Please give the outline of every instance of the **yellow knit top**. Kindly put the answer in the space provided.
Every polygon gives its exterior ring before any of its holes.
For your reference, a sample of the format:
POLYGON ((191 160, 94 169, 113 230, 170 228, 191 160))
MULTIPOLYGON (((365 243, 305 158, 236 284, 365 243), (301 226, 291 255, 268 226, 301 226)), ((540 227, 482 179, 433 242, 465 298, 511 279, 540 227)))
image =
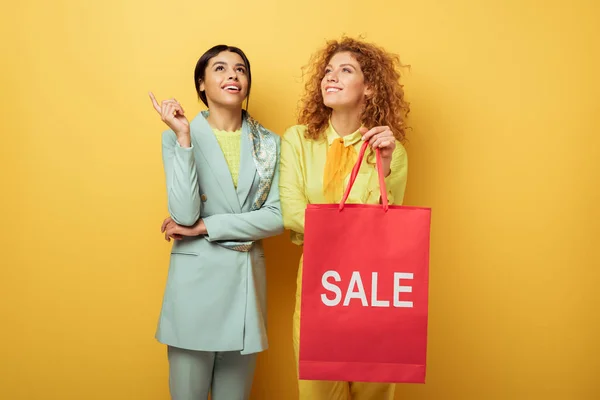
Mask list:
POLYGON ((230 171, 234 185, 237 188, 240 164, 241 144, 241 127, 239 130, 232 132, 213 129, 213 131, 223 153, 230 171))

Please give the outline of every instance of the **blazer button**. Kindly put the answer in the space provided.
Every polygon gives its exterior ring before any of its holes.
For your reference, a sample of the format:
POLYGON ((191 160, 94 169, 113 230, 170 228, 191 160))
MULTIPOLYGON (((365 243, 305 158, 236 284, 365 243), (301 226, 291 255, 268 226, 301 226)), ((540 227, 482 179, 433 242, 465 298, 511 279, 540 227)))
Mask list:
POLYGON ((207 200, 207 196, 204 194, 201 195, 201 200, 202 202, 206 202, 207 200))

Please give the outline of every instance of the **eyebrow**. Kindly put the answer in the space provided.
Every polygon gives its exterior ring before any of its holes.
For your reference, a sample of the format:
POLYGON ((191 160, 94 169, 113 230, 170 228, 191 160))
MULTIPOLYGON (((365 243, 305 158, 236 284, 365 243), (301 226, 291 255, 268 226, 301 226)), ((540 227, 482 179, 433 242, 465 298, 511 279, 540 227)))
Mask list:
MULTIPOLYGON (((221 65, 227 66, 227 63, 223 61, 215 61, 212 66, 221 65)), ((246 68, 246 65, 242 63, 238 63, 234 65, 236 66, 240 66, 246 68)))
MULTIPOLYGON (((351 64, 347 63, 345 64, 341 64, 340 67, 344 67, 347 66, 351 67, 356 70, 356 66, 355 66, 351 64)), ((332 65, 330 64, 328 64, 327 67, 332 67, 332 65)))

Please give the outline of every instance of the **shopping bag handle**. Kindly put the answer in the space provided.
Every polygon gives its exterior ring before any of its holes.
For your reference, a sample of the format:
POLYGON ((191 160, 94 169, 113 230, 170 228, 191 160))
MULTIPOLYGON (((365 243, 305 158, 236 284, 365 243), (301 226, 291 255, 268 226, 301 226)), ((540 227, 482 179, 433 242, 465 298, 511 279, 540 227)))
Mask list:
MULTIPOLYGON (((357 176, 364 157, 365 152, 369 145, 369 141, 365 141, 362 146, 356 162, 353 168, 347 187, 339 205, 339 211, 342 211, 344 207, 357 176)), ((389 208, 386 188, 381 156, 379 147, 376 150, 376 166, 378 174, 381 199, 383 209, 387 212, 389 208)))

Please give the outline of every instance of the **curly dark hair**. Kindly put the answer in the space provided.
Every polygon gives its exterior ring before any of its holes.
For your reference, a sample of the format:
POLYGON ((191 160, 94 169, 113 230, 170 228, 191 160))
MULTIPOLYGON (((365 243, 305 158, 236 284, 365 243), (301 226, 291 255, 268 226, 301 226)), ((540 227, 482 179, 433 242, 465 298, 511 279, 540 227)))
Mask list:
POLYGON ((305 85, 305 92, 301 100, 298 122, 307 126, 306 138, 316 140, 322 138, 328 123, 332 110, 325 106, 321 90, 321 82, 330 59, 336 54, 342 52, 349 52, 355 57, 361 68, 365 78, 365 84, 372 89, 373 94, 365 99, 365 106, 361 116, 362 123, 369 128, 376 126, 388 126, 398 141, 404 142, 407 128, 406 119, 410 111, 410 103, 404 99, 404 87, 400 82, 400 67, 409 67, 401 64, 399 56, 388 52, 381 47, 364 41, 346 37, 340 39, 327 41, 325 47, 312 56, 308 65, 304 67, 305 73, 309 77, 305 85))

